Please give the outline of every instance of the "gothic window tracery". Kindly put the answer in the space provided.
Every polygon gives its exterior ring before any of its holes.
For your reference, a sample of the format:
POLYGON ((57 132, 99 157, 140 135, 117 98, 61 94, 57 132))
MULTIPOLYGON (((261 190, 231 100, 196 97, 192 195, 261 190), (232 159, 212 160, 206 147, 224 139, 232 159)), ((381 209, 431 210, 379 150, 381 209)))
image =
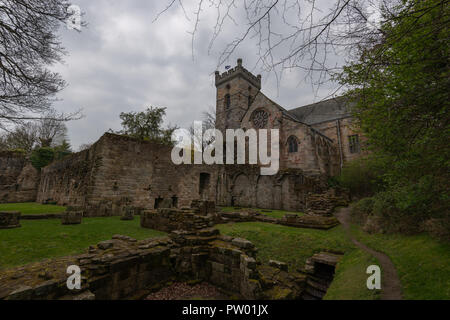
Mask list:
POLYGON ((288 151, 289 153, 293 153, 298 152, 298 142, 296 137, 292 136, 290 136, 287 141, 288 147, 288 151))
POLYGON ((251 118, 252 120, 252 122, 255 128, 260 129, 264 128, 267 124, 269 116, 269 114, 265 111, 261 109, 254 111, 251 118))

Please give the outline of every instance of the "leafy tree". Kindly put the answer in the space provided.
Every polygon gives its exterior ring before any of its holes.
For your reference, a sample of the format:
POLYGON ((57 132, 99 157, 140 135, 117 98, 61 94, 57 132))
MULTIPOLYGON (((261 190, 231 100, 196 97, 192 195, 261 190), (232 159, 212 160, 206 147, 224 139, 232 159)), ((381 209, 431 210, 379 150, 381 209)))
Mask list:
POLYGON ((138 112, 120 113, 120 119, 122 120, 121 124, 123 128, 119 133, 143 140, 149 140, 164 143, 171 143, 171 138, 172 132, 177 128, 170 126, 164 129, 162 126, 166 108, 162 107, 153 107, 151 106, 144 111, 138 112))
POLYGON ((55 160, 59 160, 72 153, 71 147, 69 142, 65 139, 64 138, 60 145, 55 146, 54 149, 55 157, 54 155, 55 160))
POLYGON ((49 147, 43 147, 33 150, 33 151, 30 158, 32 165, 39 170, 44 167, 51 163, 54 159, 55 157, 55 153, 53 149, 49 147))
POLYGON ((377 43, 359 47, 359 60, 347 66, 339 77, 342 84, 350 86, 348 94, 358 102, 353 111, 361 127, 368 139, 369 146, 376 156, 385 163, 386 196, 380 196, 376 207, 379 212, 388 212, 392 215, 416 215, 416 222, 435 216, 448 215, 449 203, 448 191, 450 150, 448 142, 450 138, 450 115, 449 111, 450 91, 450 68, 448 40, 450 36, 449 20, 450 14, 448 2, 435 0, 421 1, 403 1, 395 10, 398 12, 396 20, 388 20, 380 26, 383 36, 377 43), (382 210, 383 202, 389 210, 382 210))
POLYGON ((348 163, 343 167, 340 175, 337 179, 338 185, 347 189, 352 196, 358 197, 371 196, 383 189, 384 185, 383 180, 383 176, 385 172, 385 165, 384 161, 379 159, 379 157, 372 156, 354 160, 348 163))

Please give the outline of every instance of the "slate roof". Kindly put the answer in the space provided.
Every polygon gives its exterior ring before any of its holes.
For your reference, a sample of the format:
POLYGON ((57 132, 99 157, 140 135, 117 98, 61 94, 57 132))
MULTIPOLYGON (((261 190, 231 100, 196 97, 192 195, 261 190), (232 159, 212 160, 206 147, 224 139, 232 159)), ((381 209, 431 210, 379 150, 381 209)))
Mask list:
POLYGON ((308 105, 289 110, 288 109, 288 114, 289 113, 301 122, 305 123, 309 125, 313 125, 318 123, 340 119, 352 116, 351 115, 349 109, 352 103, 349 103, 347 98, 341 96, 339 97, 333 98, 308 105))

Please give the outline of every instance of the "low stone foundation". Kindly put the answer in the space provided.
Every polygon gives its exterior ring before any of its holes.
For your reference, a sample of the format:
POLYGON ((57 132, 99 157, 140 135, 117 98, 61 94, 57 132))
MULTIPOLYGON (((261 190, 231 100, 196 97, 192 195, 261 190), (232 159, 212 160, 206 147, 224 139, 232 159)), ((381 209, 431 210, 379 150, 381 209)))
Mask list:
POLYGON ((191 207, 192 208, 184 208, 180 209, 172 208, 161 208, 154 210, 143 210, 140 217, 141 227, 153 229, 166 232, 170 232, 176 230, 198 230, 211 227, 216 223, 215 203, 211 201, 193 201, 191 207))
POLYGON ((326 230, 334 227, 338 225, 339 221, 333 216, 327 217, 311 215, 306 215, 300 216, 293 214, 286 214, 283 218, 278 221, 279 224, 293 227, 304 228, 322 229, 326 230))
POLYGON ((349 196, 345 192, 334 189, 329 189, 327 192, 319 194, 308 194, 306 205, 306 212, 310 214, 326 216, 331 216, 335 208, 339 206, 348 206, 349 202, 349 196))
POLYGON ((308 275, 307 277, 306 286, 302 298, 306 300, 321 300, 325 295, 334 277, 335 269, 342 255, 341 254, 326 252, 322 252, 314 255, 306 261, 305 270, 308 275))
POLYGON ((81 224, 83 213, 82 211, 67 211, 62 214, 61 215, 61 220, 63 225, 80 224, 81 224))
POLYGON ((21 227, 19 220, 20 218, 21 213, 16 211, 14 212, 0 212, 0 229, 9 229, 14 228, 21 227))
POLYGON ((295 272, 290 273, 283 267, 261 265, 255 258, 256 249, 252 243, 244 239, 221 236, 216 229, 210 228, 194 231, 174 231, 167 237, 150 239, 138 241, 126 236, 117 235, 111 240, 101 242, 96 246, 91 246, 87 253, 76 256, 59 258, 4 271, 0 273, 0 299, 69 299, 74 300, 143 298, 150 292, 160 289, 169 282, 190 280, 208 282, 218 287, 231 296, 247 299, 299 299, 306 284, 306 276, 295 272), (69 290, 66 285, 67 277, 66 270, 69 265, 78 265, 81 270, 82 281, 80 290, 69 290))
POLYGON ((128 206, 127 206, 123 208, 123 213, 120 219, 123 220, 133 220, 134 218, 134 214, 135 210, 134 207, 128 206))
POLYGON ((287 214, 282 218, 270 217, 250 209, 238 212, 219 212, 219 223, 236 222, 261 222, 279 224, 287 226, 302 228, 307 228, 322 229, 326 230, 337 226, 339 223, 335 217, 331 216, 305 215, 287 214))
POLYGON ((20 217, 21 220, 36 220, 55 219, 62 219, 63 213, 48 213, 44 214, 22 214, 20 217))

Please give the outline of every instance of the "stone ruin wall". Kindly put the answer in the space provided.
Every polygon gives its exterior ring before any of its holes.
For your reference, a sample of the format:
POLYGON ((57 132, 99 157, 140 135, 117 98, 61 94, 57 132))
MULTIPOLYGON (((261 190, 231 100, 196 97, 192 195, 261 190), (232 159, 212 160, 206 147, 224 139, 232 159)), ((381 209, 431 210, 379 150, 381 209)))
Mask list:
POLYGON ((101 163, 101 155, 102 143, 97 142, 89 149, 66 156, 64 159, 56 161, 41 169, 41 175, 37 197, 36 201, 42 203, 55 202, 60 205, 84 206, 90 193, 97 170, 101 163))
MULTIPOLYGON (((218 287, 227 295, 243 299, 321 299, 332 281, 338 257, 327 253, 317 254, 307 261, 306 268, 290 272, 287 263, 271 260, 266 265, 256 259, 257 249, 249 240, 221 235, 218 229, 211 227, 216 219, 231 221, 258 221, 264 216, 248 211, 217 216, 214 201, 194 201, 190 209, 163 208, 143 211, 141 217, 141 226, 170 232, 168 237, 152 238, 139 241, 128 236, 114 235, 111 240, 106 240, 88 248, 87 252, 83 254, 52 259, 4 270, 0 274, 0 299, 12 300, 49 299, 75 300, 112 299, 140 299, 174 281, 206 282, 218 287), (67 267, 77 265, 81 272, 81 288, 77 290, 68 290, 67 285, 67 267), (327 270, 326 276, 320 272, 325 266, 327 270)), ((270 222, 295 226, 306 223, 312 228, 315 221, 302 221, 302 217, 287 215, 284 220, 270 222)), ((324 229, 331 227, 325 225, 331 221, 318 221, 324 229)))
POLYGON ((0 203, 25 202, 31 202, 36 200, 39 177, 39 171, 33 167, 29 161, 20 153, 5 151, 0 153, 0 203))
POLYGON ((100 216, 121 215, 124 206, 132 206, 144 209, 155 209, 159 203, 170 201, 175 208, 190 207, 192 200, 200 199, 207 200, 215 200, 215 189, 217 177, 217 167, 204 165, 174 165, 170 159, 171 147, 108 133, 106 133, 88 150, 70 156, 61 161, 55 162, 43 169, 38 197, 38 201, 55 201, 59 204, 64 205, 84 206, 85 216, 100 216))
POLYGON ((50 299, 74 300, 139 299, 173 281, 205 281, 219 287, 231 296, 247 299, 300 299, 306 285, 306 276, 297 272, 288 272, 287 265, 274 261, 268 265, 263 265, 255 259, 256 249, 252 243, 245 239, 228 237, 220 235, 217 229, 203 229, 195 232, 181 231, 174 231, 167 237, 142 240, 138 241, 127 236, 115 235, 112 240, 104 241, 95 246, 91 246, 85 254, 48 260, 3 271, 0 275, 0 299, 13 300, 50 299), (77 265, 81 268, 82 281, 80 290, 69 290, 66 285, 68 275, 66 271, 69 265, 77 265))
POLYGON ((272 176, 260 176, 260 167, 252 165, 174 165, 170 159, 171 147, 112 134, 106 133, 90 149, 73 154, 42 169, 39 189, 37 197, 38 202, 55 202, 62 205, 83 207, 86 216, 101 216, 122 215, 125 207, 133 206, 139 209, 155 209, 162 206, 167 207, 167 203, 176 208, 190 208, 191 202, 197 199, 215 201, 219 205, 228 206, 254 207, 295 211, 306 211, 310 195, 325 192, 327 188, 325 175, 308 173, 296 168, 281 168, 277 174, 272 176))
POLYGON ((300 169, 289 168, 285 169, 280 169, 276 175, 270 176, 264 176, 260 175, 260 170, 257 166, 245 165, 229 165, 219 171, 218 184, 217 204, 224 206, 251 207, 256 207, 266 209, 275 209, 293 211, 302 211, 306 210, 308 197, 312 194, 323 193, 327 188, 326 180, 324 175, 308 175, 300 169))
POLYGON ((283 126, 280 132, 280 168, 301 168, 303 171, 313 173, 313 172, 320 173, 327 175, 335 175, 339 173, 339 155, 335 143, 336 140, 332 140, 325 134, 303 124, 287 119, 283 119, 283 126), (288 145, 287 141, 290 136, 295 136, 298 142, 298 152, 288 153, 288 145), (303 131, 298 129, 303 127, 303 131))
MULTIPOLYGON (((320 131, 333 140, 337 153, 337 157, 339 158, 339 148, 343 149, 342 150, 342 159, 344 163, 357 159, 364 155, 368 155, 368 151, 364 149, 367 138, 362 134, 360 129, 355 126, 354 119, 351 117, 346 118, 330 121, 323 122, 313 125, 313 127, 320 131), (361 149, 359 153, 350 153, 349 136, 356 134, 360 135, 359 136, 361 149)), ((339 164, 340 159, 337 160, 339 164)), ((336 174, 340 172, 339 169, 336 174)))
POLYGON ((216 211, 215 201, 193 201, 191 208, 175 209, 177 208, 160 208, 153 210, 143 210, 140 215, 140 223, 141 227, 148 228, 165 232, 170 232, 176 230, 194 230, 194 231, 206 228, 212 227, 217 223, 221 221, 216 211))

